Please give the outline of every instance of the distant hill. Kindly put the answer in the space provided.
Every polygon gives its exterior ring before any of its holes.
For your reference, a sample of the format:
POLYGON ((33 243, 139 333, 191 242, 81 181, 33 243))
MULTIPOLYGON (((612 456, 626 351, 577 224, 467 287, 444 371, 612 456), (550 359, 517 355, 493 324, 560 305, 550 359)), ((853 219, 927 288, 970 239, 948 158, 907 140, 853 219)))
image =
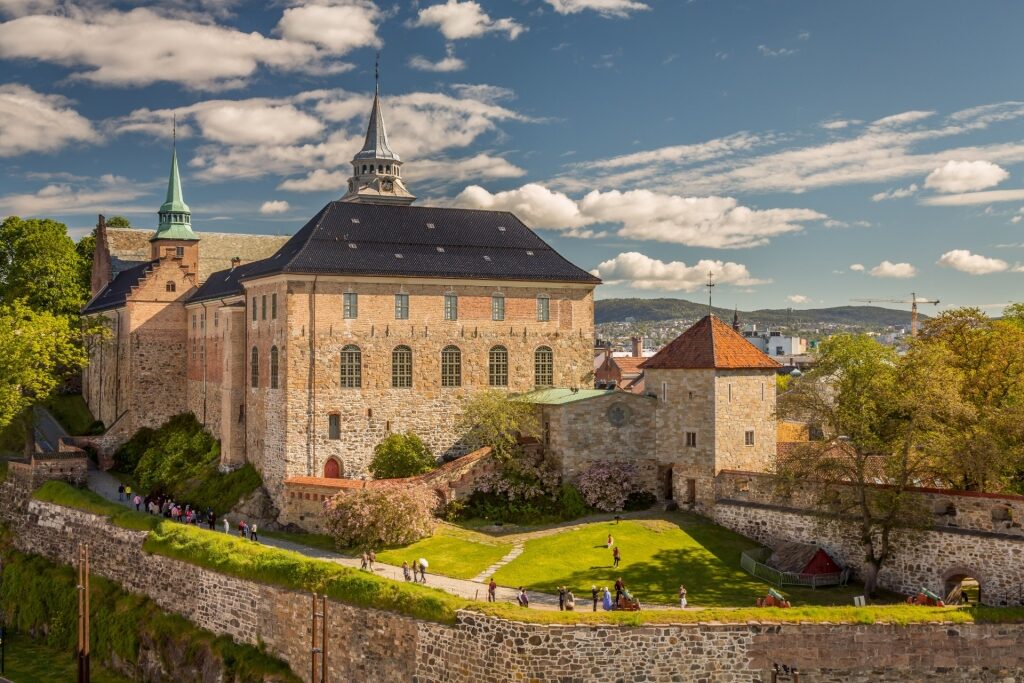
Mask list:
MULTIPOLYGON (((814 309, 765 309, 738 312, 743 324, 772 325, 787 325, 842 324, 868 328, 905 327, 910 324, 910 310, 903 311, 873 306, 842 306, 837 307, 814 309)), ((595 323, 623 322, 630 318, 636 321, 658 321, 674 319, 696 319, 706 315, 708 306, 681 299, 667 298, 646 299, 632 298, 595 300, 595 323)), ((714 314, 725 320, 732 320, 733 310, 714 307, 714 314)), ((925 321, 929 317, 921 314, 920 319, 925 321)))

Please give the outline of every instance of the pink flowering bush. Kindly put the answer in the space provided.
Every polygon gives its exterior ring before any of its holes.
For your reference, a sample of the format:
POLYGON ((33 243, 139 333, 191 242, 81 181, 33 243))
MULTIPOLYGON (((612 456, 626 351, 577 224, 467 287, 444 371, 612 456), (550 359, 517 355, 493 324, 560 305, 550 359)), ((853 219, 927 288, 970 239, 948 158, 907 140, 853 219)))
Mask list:
POLYGON ((413 543, 432 534, 434 525, 433 515, 437 502, 435 495, 424 488, 415 486, 402 488, 389 486, 340 493, 325 503, 326 522, 328 531, 339 547, 366 547, 375 548, 413 543))
POLYGON ((577 485, 586 503, 592 507, 605 512, 615 512, 624 510, 631 496, 638 497, 649 494, 639 481, 639 472, 635 464, 626 462, 595 462, 579 475, 577 485))

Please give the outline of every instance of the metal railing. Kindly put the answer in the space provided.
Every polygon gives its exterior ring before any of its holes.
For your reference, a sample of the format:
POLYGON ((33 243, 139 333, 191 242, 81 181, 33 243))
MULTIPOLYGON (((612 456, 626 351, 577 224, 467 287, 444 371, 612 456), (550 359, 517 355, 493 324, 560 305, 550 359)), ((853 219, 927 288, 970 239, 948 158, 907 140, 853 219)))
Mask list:
POLYGON ((808 574, 780 571, 771 567, 763 562, 771 555, 771 550, 766 548, 761 548, 742 552, 740 566, 754 577, 782 586, 787 585, 806 586, 814 588, 822 586, 845 585, 849 578, 849 570, 845 569, 839 572, 820 574, 808 574))

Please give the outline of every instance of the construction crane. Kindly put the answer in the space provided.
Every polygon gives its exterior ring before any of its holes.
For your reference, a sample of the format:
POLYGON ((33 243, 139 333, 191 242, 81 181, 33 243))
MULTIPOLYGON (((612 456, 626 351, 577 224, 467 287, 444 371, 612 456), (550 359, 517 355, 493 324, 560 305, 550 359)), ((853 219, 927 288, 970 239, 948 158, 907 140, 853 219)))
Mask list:
POLYGON ((917 297, 916 293, 911 293, 911 299, 852 299, 850 301, 869 304, 876 303, 888 303, 911 304, 911 336, 917 337, 918 321, 918 304, 932 304, 936 305, 940 303, 940 300, 920 299, 917 297))

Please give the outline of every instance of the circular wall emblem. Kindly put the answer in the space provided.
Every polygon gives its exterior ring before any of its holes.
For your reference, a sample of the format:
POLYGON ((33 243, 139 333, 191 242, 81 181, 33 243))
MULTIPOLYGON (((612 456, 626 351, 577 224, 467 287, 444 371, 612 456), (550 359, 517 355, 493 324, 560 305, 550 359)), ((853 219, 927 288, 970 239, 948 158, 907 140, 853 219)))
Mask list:
POLYGON ((607 416, 610 423, 614 426, 621 427, 629 422, 631 415, 630 409, 623 402, 616 402, 610 406, 607 412, 607 416))

